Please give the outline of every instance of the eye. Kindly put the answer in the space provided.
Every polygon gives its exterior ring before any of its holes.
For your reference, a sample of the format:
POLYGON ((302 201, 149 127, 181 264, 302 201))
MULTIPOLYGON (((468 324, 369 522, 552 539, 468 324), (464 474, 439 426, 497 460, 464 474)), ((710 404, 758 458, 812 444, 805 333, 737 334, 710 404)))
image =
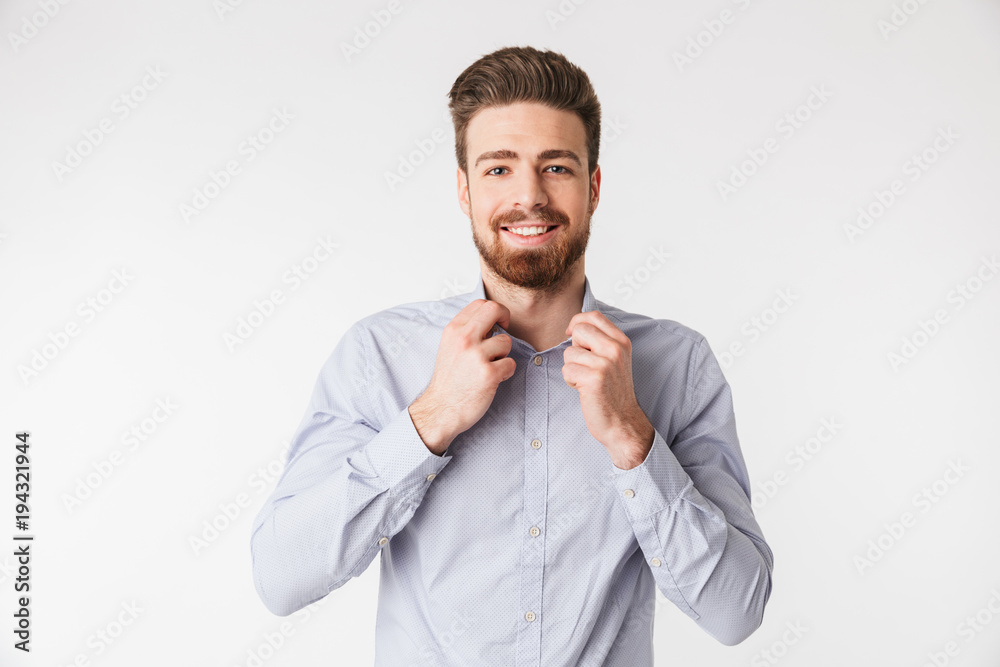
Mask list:
POLYGON ((492 168, 485 173, 488 175, 500 175, 492 173, 499 169, 506 169, 506 167, 495 167, 493 168, 492 168))
POLYGON ((570 173, 570 171, 566 168, 560 165, 553 165, 547 168, 550 169, 560 169, 563 171, 559 172, 554 172, 562 174, 565 173, 570 173))

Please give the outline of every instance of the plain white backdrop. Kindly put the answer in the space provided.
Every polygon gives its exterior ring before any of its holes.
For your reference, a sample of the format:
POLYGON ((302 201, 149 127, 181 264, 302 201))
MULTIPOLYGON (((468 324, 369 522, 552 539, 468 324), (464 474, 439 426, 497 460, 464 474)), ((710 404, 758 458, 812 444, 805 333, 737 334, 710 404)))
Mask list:
POLYGON ((798 2, 753 0, 669 3, 556 0, 491 4, 423 1, 338 3, 188 0, 154 4, 112 1, 11 0, 0 5, 0 522, 0 665, 370 665, 373 659, 378 563, 306 613, 280 618, 269 614, 255 594, 250 569, 249 526, 273 485, 322 363, 352 322, 385 307, 472 290, 479 266, 468 223, 457 203, 453 134, 445 97, 456 76, 481 55, 506 45, 558 50, 589 73, 603 106, 602 191, 585 264, 596 298, 631 311, 682 322, 707 336, 730 381, 758 519, 775 555, 774 588, 761 628, 738 647, 722 647, 661 597, 654 626, 657 666, 995 665, 1000 657, 998 386, 1000 143, 1000 5, 995 0, 798 2), (14 650, 14 434, 31 432, 31 655, 14 650))

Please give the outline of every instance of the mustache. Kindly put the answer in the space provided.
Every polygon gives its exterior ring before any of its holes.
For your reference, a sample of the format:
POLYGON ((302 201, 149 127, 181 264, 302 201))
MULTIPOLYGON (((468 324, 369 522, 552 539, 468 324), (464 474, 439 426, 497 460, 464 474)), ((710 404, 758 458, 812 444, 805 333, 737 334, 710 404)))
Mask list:
POLYGON ((492 225, 493 231, 499 231, 500 227, 506 226, 527 220, 534 221, 551 225, 562 224, 569 224, 569 217, 564 213, 555 209, 546 207, 535 211, 533 216, 529 216, 523 209, 513 209, 499 214, 492 219, 492 225))

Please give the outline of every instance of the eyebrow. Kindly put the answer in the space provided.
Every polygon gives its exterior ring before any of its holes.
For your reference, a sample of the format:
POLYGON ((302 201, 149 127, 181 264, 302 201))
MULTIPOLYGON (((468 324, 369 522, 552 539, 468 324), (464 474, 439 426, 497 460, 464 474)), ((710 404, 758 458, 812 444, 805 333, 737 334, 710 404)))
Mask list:
MULTIPOLYGON (((537 160, 541 161, 545 160, 563 158, 571 159, 580 167, 582 167, 582 162, 576 153, 570 150, 558 149, 550 149, 540 152, 537 156, 537 160)), ((507 149, 500 149, 502 150, 489 151, 482 154, 477 158, 474 166, 478 166, 481 161, 488 160, 515 160, 519 159, 519 155, 514 151, 507 149)))

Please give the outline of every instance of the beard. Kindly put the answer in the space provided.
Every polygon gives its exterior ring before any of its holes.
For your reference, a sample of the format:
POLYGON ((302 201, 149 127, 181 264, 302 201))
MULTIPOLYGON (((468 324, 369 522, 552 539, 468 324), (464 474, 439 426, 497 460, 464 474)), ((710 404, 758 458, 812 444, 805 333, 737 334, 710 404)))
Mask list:
POLYGON ((544 224, 561 226, 552 240, 540 246, 514 247, 500 239, 500 227, 530 219, 528 214, 519 208, 501 213, 492 218, 489 225, 489 238, 484 239, 479 236, 474 217, 470 217, 474 244, 485 263, 494 274, 511 285, 534 290, 551 291, 558 287, 574 264, 584 255, 589 239, 593 208, 589 209, 585 219, 580 225, 570 225, 568 215, 556 209, 548 207, 537 210, 530 218, 544 224))

